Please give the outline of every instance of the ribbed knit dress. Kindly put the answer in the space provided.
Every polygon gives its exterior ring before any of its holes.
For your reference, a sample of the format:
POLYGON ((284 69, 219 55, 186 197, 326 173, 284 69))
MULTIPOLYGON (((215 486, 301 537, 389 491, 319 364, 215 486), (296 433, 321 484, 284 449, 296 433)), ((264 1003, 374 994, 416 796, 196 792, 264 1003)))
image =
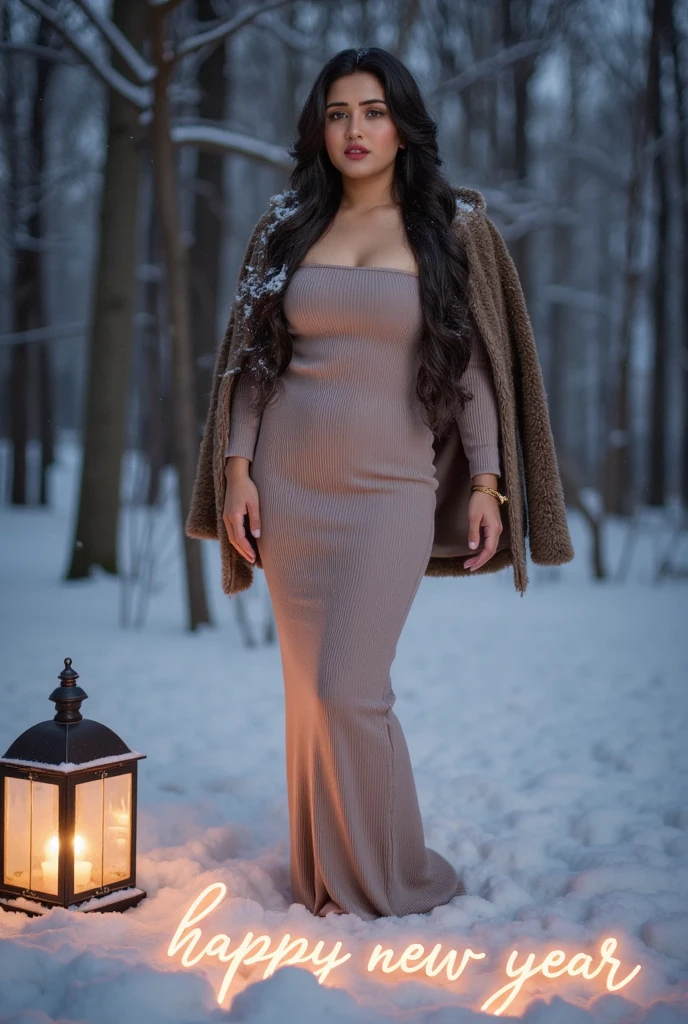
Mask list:
MULTIPOLYGON (((390 673, 397 642, 429 560, 433 540, 436 481, 432 430, 424 423, 415 389, 421 316, 418 276, 407 271, 306 263, 293 274, 282 301, 293 342, 293 357, 262 417, 251 410, 248 377, 240 376, 232 397, 227 454, 251 458, 250 475, 260 495, 261 537, 256 538, 276 620, 284 680, 291 886, 293 899, 317 915, 333 908, 367 919, 427 912, 465 891, 456 870, 441 854, 427 847, 407 745, 397 716, 390 673)), ((474 332, 473 354, 462 382, 475 394, 458 419, 471 474, 500 471, 498 452, 499 424, 488 357, 478 333, 474 332)))

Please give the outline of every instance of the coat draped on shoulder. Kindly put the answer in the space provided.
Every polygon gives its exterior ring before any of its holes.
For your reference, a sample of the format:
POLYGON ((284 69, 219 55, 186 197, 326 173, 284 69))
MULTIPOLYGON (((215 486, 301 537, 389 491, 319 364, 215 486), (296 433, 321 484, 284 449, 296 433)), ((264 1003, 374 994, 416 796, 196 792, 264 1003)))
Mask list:
MULTIPOLYGON (((425 576, 466 576, 498 571, 512 565, 515 589, 524 595, 528 583, 526 538, 533 563, 558 566, 574 558, 543 379, 533 332, 516 268, 499 231, 487 215, 484 197, 475 189, 454 186, 456 212, 453 227, 463 241, 469 261, 469 310, 489 354, 499 416, 500 490, 509 500, 500 506, 503 528, 497 551, 487 563, 472 573, 462 565, 473 552, 467 547, 468 519, 471 479, 457 424, 440 440, 435 436, 436 505, 434 542, 425 576)), ((298 202, 295 190, 289 189, 272 197, 250 236, 240 271, 228 324, 217 353, 210 401, 185 531, 188 537, 220 540, 222 591, 231 596, 252 586, 254 567, 261 567, 259 554, 253 566, 230 544, 223 519, 226 482, 224 472, 233 387, 240 367, 238 356, 251 348, 243 327, 255 299, 268 292, 279 293, 286 287, 286 268, 266 268, 265 253, 268 237, 280 221, 294 212, 298 202)))

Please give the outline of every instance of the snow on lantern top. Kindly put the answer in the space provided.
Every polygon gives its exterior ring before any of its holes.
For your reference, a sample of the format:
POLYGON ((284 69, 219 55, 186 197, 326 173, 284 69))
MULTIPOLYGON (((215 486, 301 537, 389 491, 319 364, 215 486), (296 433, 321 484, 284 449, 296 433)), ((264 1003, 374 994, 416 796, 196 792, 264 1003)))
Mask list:
POLYGON ((53 719, 39 723, 29 728, 14 741, 0 760, 0 764, 5 763, 31 764, 48 768, 68 770, 77 766, 81 769, 97 760, 99 764, 117 763, 146 756, 132 751, 117 734, 107 727, 95 721, 84 720, 80 711, 81 704, 88 696, 76 682, 80 675, 71 667, 71 658, 64 658, 65 667, 58 676, 62 684, 54 689, 49 698, 55 703, 57 711, 53 719))

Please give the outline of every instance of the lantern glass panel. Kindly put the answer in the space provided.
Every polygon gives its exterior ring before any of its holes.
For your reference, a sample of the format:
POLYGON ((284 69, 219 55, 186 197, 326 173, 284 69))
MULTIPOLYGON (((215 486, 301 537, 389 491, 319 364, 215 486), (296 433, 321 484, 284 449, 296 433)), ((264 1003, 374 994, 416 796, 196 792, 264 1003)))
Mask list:
POLYGON ((57 784, 32 781, 32 812, 31 816, 32 826, 32 888, 53 895, 58 895, 59 837, 59 788, 57 784))
POLYGON ((31 889, 31 784, 30 780, 11 777, 5 777, 4 796, 4 840, 5 844, 4 857, 4 874, 3 883, 24 888, 31 889))
POLYGON ((75 791, 76 798, 75 805, 74 862, 74 893, 101 886, 102 882, 103 812, 103 779, 96 779, 77 784, 75 791))
POLYGON ((58 895, 59 837, 59 785, 52 783, 5 777, 5 860, 4 883, 18 886, 52 895, 58 895))
POLYGON ((132 782, 132 775, 127 773, 105 778, 104 783, 105 828, 103 840, 103 885, 119 883, 131 875, 132 782))
POLYGON ((32 781, 32 888, 53 895, 58 895, 59 837, 59 788, 56 784, 32 781))

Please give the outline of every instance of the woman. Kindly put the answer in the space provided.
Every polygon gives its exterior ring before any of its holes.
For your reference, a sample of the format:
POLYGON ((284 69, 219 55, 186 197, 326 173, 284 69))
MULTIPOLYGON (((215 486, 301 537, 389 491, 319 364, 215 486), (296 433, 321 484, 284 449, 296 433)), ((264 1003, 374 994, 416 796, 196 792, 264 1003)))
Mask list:
MULTIPOLYGON (((364 918, 426 912, 466 891, 453 865, 426 845, 408 751, 394 707, 390 670, 402 628, 424 573, 468 574, 519 562, 517 588, 525 590, 523 556, 525 493, 532 461, 521 457, 508 331, 493 331, 489 314, 512 309, 513 291, 498 278, 493 304, 468 302, 478 261, 454 225, 462 207, 485 218, 480 193, 454 189, 439 176, 435 125, 408 70, 384 49, 345 50, 328 62, 314 83, 299 120, 290 190, 275 198, 252 234, 217 367, 186 534, 223 540, 223 588, 233 594, 250 585, 253 564, 264 569, 277 624, 284 677, 292 897, 317 915, 353 912, 364 918), (498 490, 504 460, 511 495, 498 490), (518 507, 503 521, 502 510, 515 500, 518 507)), ((520 341, 534 384, 539 439, 528 444, 552 479, 538 494, 537 527, 544 520, 539 494, 548 493, 553 536, 538 554, 551 565, 572 557, 537 357, 521 336, 520 341)))

